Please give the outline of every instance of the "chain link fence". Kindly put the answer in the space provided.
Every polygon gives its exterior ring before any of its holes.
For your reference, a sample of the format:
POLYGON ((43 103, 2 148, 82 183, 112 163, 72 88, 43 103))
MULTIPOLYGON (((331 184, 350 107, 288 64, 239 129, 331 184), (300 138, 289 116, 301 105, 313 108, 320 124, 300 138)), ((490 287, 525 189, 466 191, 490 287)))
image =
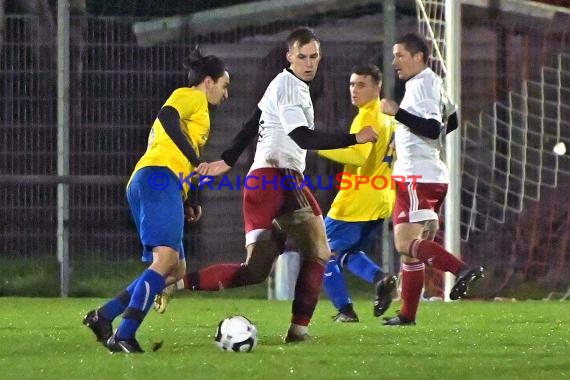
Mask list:
MULTIPOLYGON (((307 24, 306 20, 275 25, 268 29, 211 35, 148 47, 139 47, 132 31, 134 18, 71 17, 70 142, 70 215, 68 224, 70 236, 71 295, 98 294, 105 290, 94 284, 125 272, 139 260, 140 246, 124 196, 124 188, 134 165, 146 148, 147 134, 158 110, 174 88, 184 86, 186 78, 181 62, 197 42, 206 53, 220 55, 228 64, 232 79, 229 101, 211 110, 212 130, 205 154, 205 159, 217 159, 228 140, 232 138, 251 111, 274 75, 286 66, 284 38, 293 27, 307 24)), ((0 294, 19 294, 27 291, 42 295, 57 295, 59 290, 56 249, 57 237, 57 100, 56 43, 54 30, 37 16, 7 16, 6 21, 0 70, 2 89, 0 100, 2 127, 0 131, 0 174, 5 180, 0 186, 2 229, 0 233, 0 266, 3 272, 0 294)), ((186 241, 189 268, 196 268, 213 262, 242 260, 244 256, 240 191, 226 188, 219 190, 203 190, 205 216, 197 226, 187 226, 186 241)), ((348 79, 350 67, 360 59, 375 58, 381 47, 377 40, 366 38, 323 43, 325 58, 312 88, 319 129, 346 130, 354 113, 348 97, 348 79)), ((307 168, 307 174, 333 173, 335 166, 311 155, 307 168)), ((251 149, 241 159, 231 175, 245 177, 252 155, 251 149)), ((332 199, 332 192, 322 191, 316 193, 324 209, 332 199)))
MULTIPOLYGON (((193 38, 186 37, 152 46, 140 46, 134 36, 132 18, 77 16, 71 17, 70 142, 70 203, 70 235, 71 295, 102 295, 115 291, 143 267, 139 264, 140 246, 123 193, 130 172, 145 149, 148 131, 159 109, 172 90, 186 84, 181 62, 197 42, 207 54, 219 54, 229 66, 232 81, 229 99, 221 107, 211 109, 212 131, 205 153, 206 160, 216 159, 247 117, 270 80, 285 66, 283 40, 292 27, 310 24, 323 38, 324 59, 312 87, 318 129, 345 131, 355 113, 348 96, 348 79, 351 66, 361 60, 374 60, 381 68, 382 36, 381 13, 353 18, 303 19, 193 38), (123 274, 127 279, 114 283, 112 279, 123 274)), ((39 17, 6 15, 0 54, 0 177, 0 263, 1 277, 0 294, 59 295, 59 271, 56 253, 57 231, 57 111, 56 26, 39 17)), ((522 294, 526 284, 541 291, 566 291, 570 260, 568 183, 561 183, 559 189, 549 190, 541 200, 528 205, 523 213, 508 216, 509 224, 493 224, 485 231, 471 234, 462 251, 466 261, 487 263, 495 280, 485 283, 481 295, 522 294)), ((568 47, 567 17, 554 20, 549 27, 533 26, 532 17, 521 20, 509 14, 493 14, 464 6, 462 78, 463 118, 477 125, 479 115, 511 91, 520 91, 524 79, 531 79, 568 47)), ((205 217, 197 226, 187 226, 186 247, 189 269, 223 261, 241 261, 244 257, 240 190, 204 190, 205 217)), ((310 153, 306 174, 333 175, 340 168, 310 153)), ((418 30, 414 16, 398 16, 397 34, 418 30)), ((242 157, 230 175, 244 177, 252 157, 252 147, 242 157)), ((315 192, 325 213, 334 195, 334 189, 315 192)), ((568 73, 566 65, 563 69, 561 91, 567 101, 568 73)), ((567 111, 564 107, 562 138, 568 138, 567 111)), ((372 257, 381 263, 381 244, 377 244, 372 257)), ((568 157, 561 157, 560 167, 568 171, 568 157)), ((466 166, 463 174, 476 175, 466 166)))

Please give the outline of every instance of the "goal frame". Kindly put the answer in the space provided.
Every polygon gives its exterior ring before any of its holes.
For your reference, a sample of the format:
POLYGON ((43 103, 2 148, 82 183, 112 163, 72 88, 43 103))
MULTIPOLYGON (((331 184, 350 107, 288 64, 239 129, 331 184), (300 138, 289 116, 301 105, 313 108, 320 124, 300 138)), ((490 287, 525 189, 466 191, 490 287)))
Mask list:
MULTIPOLYGON (((443 20, 436 20, 444 24, 444 46, 439 46, 434 29, 430 21, 430 17, 424 5, 425 0, 416 0, 418 15, 426 25, 428 36, 433 42, 433 54, 441 64, 441 71, 445 78, 444 82, 447 94, 457 106, 457 113, 459 124, 461 125, 461 13, 461 2, 456 0, 438 0, 437 4, 444 5, 444 13, 437 16, 443 16, 443 20)), ((446 249, 459 257, 461 248, 460 241, 461 236, 460 223, 461 193, 461 127, 445 137, 445 160, 448 166, 449 174, 449 185, 445 208, 444 244, 446 249)), ((454 279, 452 274, 446 272, 444 280, 444 299, 450 302, 449 295, 454 279)), ((433 2, 437 0, 426 0, 433 2)))

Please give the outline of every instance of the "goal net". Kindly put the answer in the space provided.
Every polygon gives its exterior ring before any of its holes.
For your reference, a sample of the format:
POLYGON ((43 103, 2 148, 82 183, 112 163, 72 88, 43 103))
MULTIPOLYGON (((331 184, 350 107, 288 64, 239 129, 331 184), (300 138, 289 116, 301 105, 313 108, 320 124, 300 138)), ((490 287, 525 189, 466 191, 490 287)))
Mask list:
POLYGON ((561 139, 561 127, 568 127, 568 121, 562 120, 561 112, 568 112, 568 99, 562 99, 562 93, 569 91, 561 86, 563 76, 568 77, 569 73, 563 73, 563 60, 568 65, 569 56, 561 54, 558 57, 559 67, 541 67, 540 82, 528 80, 523 83, 522 93, 510 92, 506 103, 496 101, 491 112, 482 112, 476 122, 466 122, 464 126, 463 147, 464 152, 463 163, 463 190, 466 194, 464 208, 467 216, 462 220, 463 230, 463 239, 468 240, 471 232, 486 231, 492 222, 505 223, 510 217, 509 212, 521 213, 525 206, 526 201, 540 201, 543 188, 557 188, 562 174, 569 174, 560 167, 560 161, 565 148, 565 143, 561 139), (483 145, 487 149, 476 149, 483 145))
MULTIPOLYGON (((416 6, 418 26, 418 33, 426 38, 431 49, 428 64, 433 71, 441 77, 444 82, 447 74, 447 45, 445 30, 445 4, 446 0, 416 0, 416 6)), ((443 273, 436 270, 429 266, 426 269, 426 275, 424 291, 424 298, 429 299, 435 296, 435 299, 445 299, 446 279, 443 273)), ((444 239, 443 230, 440 230, 435 240, 443 244, 444 239)))
MULTIPOLYGON (((568 287, 570 245, 567 238, 570 227, 569 193, 570 165, 565 149, 570 139, 570 55, 565 50, 567 35, 558 33, 553 38, 562 48, 550 51, 545 47, 540 52, 547 51, 552 54, 552 59, 545 58, 543 65, 537 67, 528 62, 505 59, 505 68, 512 72, 496 75, 495 81, 501 80, 501 75, 514 82, 509 87, 485 94, 493 98, 488 107, 463 118, 461 129, 461 198, 460 225, 463 257, 467 261, 481 262, 487 265, 492 280, 501 279, 494 284, 488 283, 483 291, 487 296, 506 292, 524 282, 533 283, 550 291, 565 292, 568 287), (507 75, 521 71, 517 64, 528 69, 517 83, 507 75)), ((418 31, 432 44, 431 68, 445 80, 448 43, 445 39, 445 0, 416 0, 418 31)), ((491 41, 483 49, 492 50, 493 59, 499 60, 498 56, 513 54, 509 49, 533 49, 531 32, 541 37, 538 43, 553 44, 547 32, 529 28, 529 35, 510 37, 507 24, 507 37, 502 40, 491 31, 491 41)), ((437 288, 443 281, 438 273, 429 273, 426 288, 437 288)), ((473 97, 475 90, 463 88, 463 98, 473 97)), ((469 45, 469 35, 463 37, 463 46, 469 45)), ((474 65, 461 70, 472 70, 478 67, 474 65)), ((533 290, 529 289, 527 295, 532 296, 533 290)), ((463 30, 462 35, 470 33, 463 30)))

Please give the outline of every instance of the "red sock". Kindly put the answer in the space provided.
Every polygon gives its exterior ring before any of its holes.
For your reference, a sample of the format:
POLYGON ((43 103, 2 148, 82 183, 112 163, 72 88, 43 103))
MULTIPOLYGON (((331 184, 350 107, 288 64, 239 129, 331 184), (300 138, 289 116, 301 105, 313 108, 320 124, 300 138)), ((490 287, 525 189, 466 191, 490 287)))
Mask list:
POLYGON ((243 286, 247 284, 245 281, 243 274, 244 270, 241 264, 218 264, 209 266, 198 271, 189 273, 184 276, 184 288, 192 290, 214 291, 218 291, 222 289, 243 286))
POLYGON ((298 325, 308 326, 317 304, 319 295, 321 291, 325 266, 320 261, 314 260, 302 260, 300 271, 296 282, 295 293, 295 298, 292 305, 292 317, 291 322, 298 325))
POLYGON ((425 278, 425 267, 424 263, 415 263, 411 264, 402 264, 402 287, 401 291, 402 303, 402 308, 399 314, 406 319, 410 321, 415 321, 416 315, 418 309, 425 278))
POLYGON ((410 246, 409 252, 411 256, 416 258, 419 260, 440 270, 453 273, 455 276, 459 273, 461 269, 465 267, 465 263, 461 260, 446 250, 439 244, 429 240, 419 239, 415 239, 410 246))

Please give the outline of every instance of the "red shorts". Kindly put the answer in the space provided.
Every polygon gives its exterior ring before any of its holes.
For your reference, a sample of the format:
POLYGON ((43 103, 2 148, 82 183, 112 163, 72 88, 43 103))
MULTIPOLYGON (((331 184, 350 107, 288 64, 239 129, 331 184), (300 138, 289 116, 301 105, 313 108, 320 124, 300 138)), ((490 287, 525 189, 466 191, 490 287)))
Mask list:
POLYGON ((448 185, 444 183, 396 182, 396 201, 393 213, 393 224, 421 222, 431 220, 439 220, 439 212, 447 192, 448 185))
POLYGON ((323 214, 309 187, 303 185, 303 177, 297 172, 291 169, 271 168, 260 168, 249 173, 244 184, 243 206, 245 230, 246 234, 253 230, 272 229, 274 219, 300 209, 310 207, 315 216, 323 214))

